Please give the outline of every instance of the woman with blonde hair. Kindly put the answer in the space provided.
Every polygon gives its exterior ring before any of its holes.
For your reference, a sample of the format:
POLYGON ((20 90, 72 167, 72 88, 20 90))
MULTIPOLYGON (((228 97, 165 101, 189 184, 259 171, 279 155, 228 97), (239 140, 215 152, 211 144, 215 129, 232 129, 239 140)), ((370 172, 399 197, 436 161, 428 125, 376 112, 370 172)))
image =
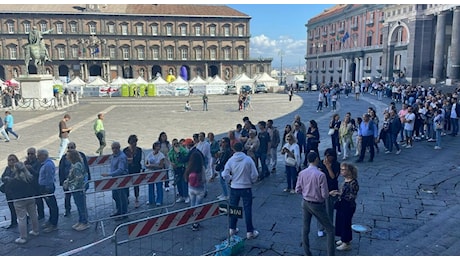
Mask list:
POLYGON ((10 195, 9 199, 13 201, 17 217, 20 237, 15 240, 16 243, 23 244, 27 242, 27 216, 29 216, 32 224, 32 229, 29 233, 30 235, 39 236, 39 226, 35 200, 33 197, 35 194, 35 188, 33 182, 33 175, 30 173, 22 162, 15 162, 13 170, 13 176, 7 176, 6 180, 8 184, 7 188, 10 195))
POLYGON ((351 226, 352 224, 352 218, 356 209, 356 200, 359 187, 357 176, 358 170, 354 165, 344 162, 342 162, 340 166, 340 172, 344 180, 344 181, 339 190, 333 190, 328 193, 332 196, 339 196, 337 201, 335 204, 336 211, 335 228, 335 235, 341 237, 341 239, 335 243, 339 247, 335 248, 340 251, 351 250, 352 230, 351 226))

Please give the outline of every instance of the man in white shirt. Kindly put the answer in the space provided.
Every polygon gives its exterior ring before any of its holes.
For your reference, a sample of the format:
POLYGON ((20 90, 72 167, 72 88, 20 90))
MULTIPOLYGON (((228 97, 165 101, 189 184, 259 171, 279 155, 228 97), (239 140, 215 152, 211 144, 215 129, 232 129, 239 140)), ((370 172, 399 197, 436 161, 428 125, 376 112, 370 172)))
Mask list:
POLYGON ((404 118, 404 130, 406 138, 406 148, 411 148, 413 144, 413 139, 412 139, 414 128, 415 119, 415 115, 413 112, 413 108, 410 106, 408 106, 407 113, 404 118))

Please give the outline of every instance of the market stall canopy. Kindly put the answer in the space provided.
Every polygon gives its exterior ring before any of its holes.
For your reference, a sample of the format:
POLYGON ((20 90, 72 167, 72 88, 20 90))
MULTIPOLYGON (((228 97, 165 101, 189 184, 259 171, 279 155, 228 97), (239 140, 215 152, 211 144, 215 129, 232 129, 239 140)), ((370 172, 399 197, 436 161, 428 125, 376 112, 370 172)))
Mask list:
POLYGON ((103 79, 98 76, 96 79, 88 84, 86 85, 88 86, 92 86, 90 87, 97 86, 106 86, 107 84, 107 82, 103 80, 103 79))
POLYGON ((143 78, 139 76, 138 78, 131 82, 130 83, 130 84, 134 84, 138 85, 143 84, 148 84, 148 82, 143 79, 143 78))
POLYGON ((268 87, 278 86, 278 81, 275 79, 271 77, 271 76, 264 72, 263 74, 259 74, 254 78, 256 84, 264 84, 268 87))
POLYGON ((171 86, 175 88, 175 96, 186 95, 188 95, 189 91, 189 83, 179 76, 177 79, 170 83, 171 86))
POLYGON ((208 80, 208 84, 217 85, 226 85, 227 83, 218 76, 220 75, 215 75, 212 79, 211 77, 209 82, 208 80))
POLYGON ((70 86, 74 86, 77 87, 84 86, 87 84, 78 76, 76 76, 76 77, 66 85, 70 86))
POLYGON ((156 78, 152 81, 150 82, 156 85, 168 85, 169 83, 160 76, 156 78))
POLYGON ((121 86, 123 84, 128 84, 128 81, 123 78, 119 76, 120 77, 118 77, 109 84, 112 86, 121 86))
POLYGON ((212 77, 208 82, 208 84, 206 87, 206 93, 209 94, 225 94, 225 93, 227 86, 226 82, 221 79, 218 75, 215 75, 213 79, 212 77))
POLYGON ((244 73, 236 75, 230 82, 230 85, 232 85, 236 86, 237 94, 241 93, 240 92, 240 88, 245 85, 249 85, 254 92, 254 79, 249 78, 245 73, 244 73))

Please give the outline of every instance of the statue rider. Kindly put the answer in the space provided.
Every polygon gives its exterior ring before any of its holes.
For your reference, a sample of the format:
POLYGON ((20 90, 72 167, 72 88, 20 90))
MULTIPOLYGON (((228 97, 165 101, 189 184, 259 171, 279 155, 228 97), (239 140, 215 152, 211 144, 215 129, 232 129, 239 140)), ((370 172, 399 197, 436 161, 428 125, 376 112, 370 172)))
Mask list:
POLYGON ((45 61, 47 61, 47 60, 51 62, 52 60, 50 59, 48 51, 44 43, 43 38, 43 34, 47 34, 52 31, 54 30, 52 29, 42 32, 39 31, 36 26, 33 26, 31 31, 29 32, 28 41, 29 45, 28 47, 30 52, 30 45, 36 45, 40 46, 40 50, 43 50, 45 54, 45 61))

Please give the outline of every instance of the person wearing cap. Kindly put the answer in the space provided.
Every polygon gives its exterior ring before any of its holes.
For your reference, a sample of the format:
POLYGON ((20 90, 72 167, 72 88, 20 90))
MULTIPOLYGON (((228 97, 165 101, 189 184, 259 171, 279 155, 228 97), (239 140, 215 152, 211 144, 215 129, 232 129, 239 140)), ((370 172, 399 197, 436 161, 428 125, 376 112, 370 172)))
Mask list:
MULTIPOLYGON (((229 205, 232 207, 237 207, 241 198, 243 201, 243 207, 244 217, 246 224, 246 238, 251 239, 255 238, 259 235, 258 231, 254 229, 252 218, 252 203, 253 199, 252 190, 252 185, 257 181, 258 173, 256 166, 253 160, 243 152, 243 144, 238 142, 233 145, 234 154, 230 158, 225 165, 224 169, 221 174, 227 183, 231 182, 230 185, 230 194, 229 205)), ((238 232, 237 223, 238 217, 233 215, 229 217, 229 228, 230 226, 229 234, 230 236, 234 235, 238 232)))
POLYGON ((331 220, 328 215, 325 203, 329 196, 329 192, 326 175, 319 170, 318 166, 320 162, 320 158, 316 152, 309 152, 306 157, 308 162, 308 167, 300 172, 297 181, 295 189, 297 193, 302 195, 303 226, 302 233, 302 244, 304 249, 305 255, 309 256, 313 255, 310 250, 309 237, 311 221, 313 215, 321 225, 325 228, 327 236, 327 253, 330 257, 335 255, 334 237, 334 227, 331 220))

